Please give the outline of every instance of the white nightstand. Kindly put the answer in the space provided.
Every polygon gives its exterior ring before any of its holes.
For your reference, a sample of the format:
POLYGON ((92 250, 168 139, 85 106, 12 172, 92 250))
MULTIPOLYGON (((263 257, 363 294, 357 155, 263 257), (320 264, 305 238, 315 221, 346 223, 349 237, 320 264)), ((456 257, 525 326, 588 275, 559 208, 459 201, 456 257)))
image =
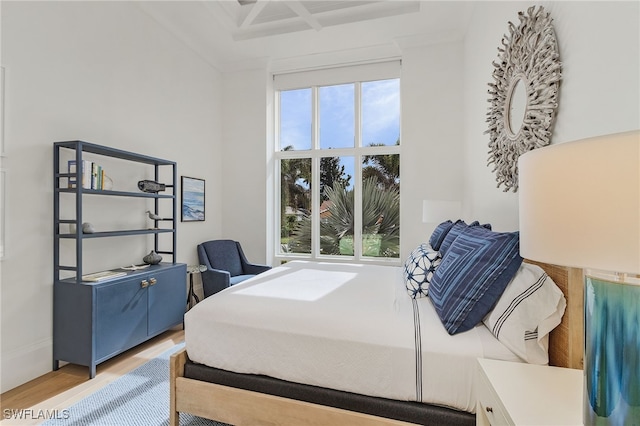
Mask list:
POLYGON ((499 425, 566 425, 583 425, 583 371, 571 369, 483 359, 478 359, 476 423, 478 426, 499 425))

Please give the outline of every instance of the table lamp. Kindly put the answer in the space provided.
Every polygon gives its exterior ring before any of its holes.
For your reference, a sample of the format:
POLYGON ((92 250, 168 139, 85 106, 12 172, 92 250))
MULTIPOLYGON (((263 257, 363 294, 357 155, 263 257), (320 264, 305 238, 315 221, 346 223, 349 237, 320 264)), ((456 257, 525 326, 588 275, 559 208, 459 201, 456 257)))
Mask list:
POLYGON ((548 146, 527 152, 519 158, 519 195, 520 253, 525 258, 559 265, 584 268, 585 278, 584 424, 610 425, 640 424, 640 131, 632 131, 548 146))

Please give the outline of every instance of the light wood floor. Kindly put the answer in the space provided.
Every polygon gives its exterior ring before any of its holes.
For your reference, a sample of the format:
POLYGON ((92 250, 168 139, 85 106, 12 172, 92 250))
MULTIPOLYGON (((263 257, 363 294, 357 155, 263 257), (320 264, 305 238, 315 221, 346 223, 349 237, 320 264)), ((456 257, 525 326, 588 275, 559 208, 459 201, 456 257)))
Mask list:
POLYGON ((29 425, 40 424, 38 420, 28 419, 19 421, 14 418, 7 419, 8 410, 32 410, 36 412, 40 410, 63 410, 139 366, 161 354, 175 345, 184 341, 184 332, 181 326, 164 333, 128 351, 98 365, 95 378, 90 380, 88 368, 70 364, 66 364, 57 370, 46 374, 0 395, 0 425, 29 425))

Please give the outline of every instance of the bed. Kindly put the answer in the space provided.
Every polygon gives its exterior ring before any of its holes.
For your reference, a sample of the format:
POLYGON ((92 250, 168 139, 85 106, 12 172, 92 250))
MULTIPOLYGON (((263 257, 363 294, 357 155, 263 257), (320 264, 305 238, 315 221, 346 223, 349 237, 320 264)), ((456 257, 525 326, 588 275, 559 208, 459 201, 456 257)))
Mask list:
MULTIPOLYGON (((305 424, 393 425, 408 424, 475 424, 475 395, 473 382, 476 358, 483 357, 518 362, 523 361, 494 337, 485 324, 451 337, 444 329, 429 298, 409 298, 398 267, 295 261, 283 265, 205 300, 192 309, 185 317, 186 349, 171 357, 171 425, 179 425, 179 411, 235 425, 278 424, 300 425, 305 424)), ((548 364, 573 368, 582 368, 582 271, 577 269, 537 263, 564 294, 566 305, 561 323, 549 335, 548 364)))

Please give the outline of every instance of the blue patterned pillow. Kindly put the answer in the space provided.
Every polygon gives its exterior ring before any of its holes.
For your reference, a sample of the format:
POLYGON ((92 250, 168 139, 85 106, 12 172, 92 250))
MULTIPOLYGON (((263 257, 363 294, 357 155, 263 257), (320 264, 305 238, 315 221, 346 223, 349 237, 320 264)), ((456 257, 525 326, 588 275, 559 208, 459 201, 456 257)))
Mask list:
POLYGON ((447 221, 440 223, 436 228, 432 234, 429 240, 429 244, 434 250, 439 251, 441 245, 445 238, 447 234, 454 225, 451 220, 447 220, 447 221))
POLYGON ((406 287, 409 294, 413 299, 427 296, 429 284, 434 273, 441 261, 440 253, 432 248, 428 243, 423 243, 411 253, 405 262, 404 267, 404 275, 406 287))
POLYGON ((479 221, 475 221, 468 225, 462 220, 458 220, 453 225, 449 231, 446 235, 439 248, 443 257, 448 249, 461 232, 465 230, 466 228, 480 226, 488 230, 493 229, 489 223, 480 225, 479 221))
POLYGON ((462 220, 457 220, 446 235, 439 248, 443 257, 448 249, 456 238, 458 237, 461 232, 469 226, 462 220))
POLYGON ((515 275, 522 261, 519 252, 519 232, 503 233, 493 232, 481 226, 472 226, 461 231, 444 256, 431 281, 429 289, 429 296, 442 322, 449 334, 454 334, 469 330, 479 323, 494 306, 508 284, 515 275))

